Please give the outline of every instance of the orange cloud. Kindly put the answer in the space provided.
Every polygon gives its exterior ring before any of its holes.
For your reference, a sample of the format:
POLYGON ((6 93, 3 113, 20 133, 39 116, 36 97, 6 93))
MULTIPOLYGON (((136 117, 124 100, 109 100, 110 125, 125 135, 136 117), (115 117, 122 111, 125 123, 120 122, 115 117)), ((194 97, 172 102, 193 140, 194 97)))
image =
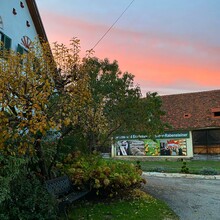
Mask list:
MULTIPOLYGON (((146 82, 162 87, 177 84, 181 87, 181 82, 186 83, 190 81, 192 85, 204 87, 220 87, 220 48, 204 42, 195 41, 159 33, 147 31, 138 32, 130 30, 120 29, 114 27, 97 46, 95 56, 102 58, 108 57, 111 61, 115 59, 118 60, 121 70, 133 73, 136 77, 136 81, 141 83, 146 82)), ((58 41, 67 44, 73 36, 77 36, 81 41, 82 50, 85 51, 92 48, 109 27, 104 25, 86 22, 86 21, 74 19, 75 18, 42 11, 41 13, 44 21, 45 28, 49 38, 50 42, 58 41)))

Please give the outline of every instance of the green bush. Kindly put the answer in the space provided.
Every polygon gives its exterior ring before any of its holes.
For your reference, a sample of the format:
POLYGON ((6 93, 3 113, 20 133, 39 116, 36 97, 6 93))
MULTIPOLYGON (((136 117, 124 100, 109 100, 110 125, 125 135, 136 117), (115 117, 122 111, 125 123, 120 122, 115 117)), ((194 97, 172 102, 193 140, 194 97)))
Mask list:
POLYGON ((189 168, 187 167, 186 162, 183 162, 183 164, 181 168, 181 173, 189 173, 189 168))
POLYGON ((209 167, 204 168, 203 166, 203 169, 200 170, 200 174, 205 175, 217 175, 218 174, 217 170, 214 169, 209 167))
POLYGON ((74 185, 79 188, 83 188, 85 186, 89 187, 93 191, 95 191, 97 195, 102 196, 111 196, 109 197, 126 195, 129 190, 140 187, 144 180, 141 176, 142 172, 138 167, 133 164, 110 160, 106 160, 102 158, 98 155, 82 155, 77 152, 76 153, 70 154, 64 160, 63 164, 58 164, 56 165, 64 171, 71 179, 74 185))
POLYGON ((0 219, 20 219, 24 220, 29 219, 55 219, 56 215, 55 204, 49 194, 45 190, 42 184, 36 176, 32 173, 28 172, 27 166, 27 162, 23 159, 12 157, 5 158, 1 157, 0 166, 0 183, 1 187, 0 191, 0 219))

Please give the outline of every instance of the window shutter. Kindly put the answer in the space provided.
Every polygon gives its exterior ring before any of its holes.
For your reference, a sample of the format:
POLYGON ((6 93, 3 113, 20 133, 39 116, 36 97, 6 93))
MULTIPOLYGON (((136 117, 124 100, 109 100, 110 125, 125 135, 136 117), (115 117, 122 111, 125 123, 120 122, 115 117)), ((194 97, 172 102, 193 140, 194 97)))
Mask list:
POLYGON ((10 38, 4 34, 5 33, 0 32, 0 42, 1 40, 0 49, 0 57, 3 58, 1 57, 5 58, 8 56, 6 55, 5 57, 5 51, 3 50, 7 50, 9 51, 11 47, 11 42, 12 42, 11 38, 10 38))
POLYGON ((21 55, 24 54, 24 48, 19 44, 18 43, 17 52, 21 54, 21 55))
POLYGON ((4 41, 4 45, 5 49, 9 50, 11 47, 11 39, 7 36, 5 34, 4 39, 5 37, 4 41))
POLYGON ((0 32, 0 50, 3 50, 4 42, 4 34, 0 32))

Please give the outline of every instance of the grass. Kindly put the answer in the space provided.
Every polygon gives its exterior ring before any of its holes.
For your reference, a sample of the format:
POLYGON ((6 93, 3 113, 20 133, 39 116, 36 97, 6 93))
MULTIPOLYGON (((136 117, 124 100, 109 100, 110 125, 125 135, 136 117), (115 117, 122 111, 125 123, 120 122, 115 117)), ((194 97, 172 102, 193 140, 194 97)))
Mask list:
POLYGON ((119 199, 100 201, 99 202, 95 201, 85 201, 76 203, 73 208, 69 211, 68 219, 87 220, 138 220, 143 219, 165 220, 163 219, 175 220, 179 219, 173 211, 163 202, 154 198, 147 194, 143 192, 142 198, 126 199, 119 199))
MULTIPOLYGON (((129 196, 130 199, 125 199, 103 200, 97 201, 97 199, 79 201, 70 209, 68 219, 87 220, 138 220, 142 219, 151 220, 151 219, 158 220, 175 220, 179 219, 177 215, 169 208, 167 204, 162 201, 158 200, 143 192, 142 192, 140 198, 129 196)), ((143 171, 156 171, 165 172, 180 173, 183 162, 181 161, 140 161, 139 163, 143 171)), ((205 161, 186 161, 186 165, 189 169, 189 173, 198 174, 205 168, 216 170, 219 175, 220 173, 220 161, 205 161)), ((135 161, 123 161, 129 163, 135 163, 135 161)))
MULTIPOLYGON (((183 164, 183 162, 181 161, 141 161, 140 163, 142 170, 148 172, 153 171, 164 172, 179 173, 183 164)), ((201 171, 205 168, 211 168, 215 170, 220 174, 220 161, 186 161, 186 165, 189 169, 189 173, 196 174, 200 174, 201 171)))
MULTIPOLYGON (((181 167, 183 166, 183 162, 181 161, 166 161, 162 160, 160 161, 139 161, 141 168, 144 172, 159 172, 176 173, 180 173, 181 171, 181 167)), ((201 161, 194 160, 196 161, 192 161, 188 160, 190 161, 186 161, 186 165, 189 169, 189 173, 194 174, 200 174, 201 172, 204 168, 213 169, 219 174, 220 174, 220 161, 213 161, 209 160, 201 161)), ((138 161, 133 161, 123 160, 124 162, 133 163, 135 164, 138 161)))

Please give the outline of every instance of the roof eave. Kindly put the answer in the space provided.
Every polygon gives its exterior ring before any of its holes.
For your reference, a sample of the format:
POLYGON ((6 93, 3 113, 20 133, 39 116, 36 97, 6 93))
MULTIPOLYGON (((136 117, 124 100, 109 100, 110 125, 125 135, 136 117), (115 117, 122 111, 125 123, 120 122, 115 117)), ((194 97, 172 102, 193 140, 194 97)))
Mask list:
POLYGON ((44 42, 48 42, 48 39, 42 22, 39 11, 38 10, 37 5, 35 0, 26 0, 27 5, 31 15, 33 21, 39 38, 42 43, 42 41, 44 42))

